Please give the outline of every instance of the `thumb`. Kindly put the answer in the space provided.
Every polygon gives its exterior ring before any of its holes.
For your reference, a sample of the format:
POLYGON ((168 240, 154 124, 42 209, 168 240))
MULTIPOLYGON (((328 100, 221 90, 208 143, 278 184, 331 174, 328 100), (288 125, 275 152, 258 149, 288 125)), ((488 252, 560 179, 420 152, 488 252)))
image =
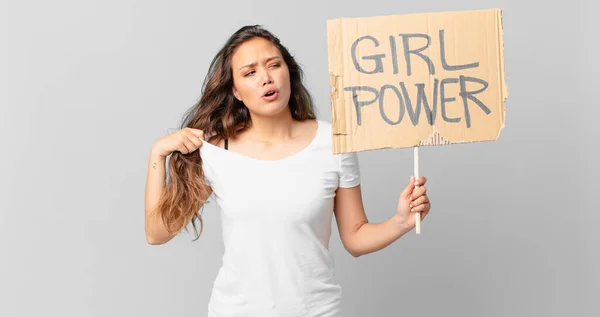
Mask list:
POLYGON ((402 197, 405 198, 409 198, 409 197, 413 190, 415 186, 414 187, 414 183, 415 181, 414 176, 411 176, 411 178, 409 182, 404 189, 401 194, 402 197))

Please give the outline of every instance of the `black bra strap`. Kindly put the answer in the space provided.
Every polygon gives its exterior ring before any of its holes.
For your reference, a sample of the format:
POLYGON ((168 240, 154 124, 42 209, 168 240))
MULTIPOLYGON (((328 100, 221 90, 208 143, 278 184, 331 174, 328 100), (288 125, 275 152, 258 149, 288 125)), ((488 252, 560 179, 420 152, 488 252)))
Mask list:
POLYGON ((228 150, 228 139, 225 139, 224 142, 224 146, 225 150, 228 150))

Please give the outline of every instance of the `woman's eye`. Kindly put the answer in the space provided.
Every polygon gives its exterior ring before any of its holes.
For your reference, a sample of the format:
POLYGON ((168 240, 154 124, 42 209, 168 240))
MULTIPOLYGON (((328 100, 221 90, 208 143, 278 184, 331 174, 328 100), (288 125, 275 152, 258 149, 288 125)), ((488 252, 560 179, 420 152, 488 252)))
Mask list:
POLYGON ((278 67, 281 65, 279 63, 275 63, 275 64, 270 65, 274 67, 278 67))
POLYGON ((251 71, 247 73, 243 76, 246 77, 254 73, 254 71, 251 71))

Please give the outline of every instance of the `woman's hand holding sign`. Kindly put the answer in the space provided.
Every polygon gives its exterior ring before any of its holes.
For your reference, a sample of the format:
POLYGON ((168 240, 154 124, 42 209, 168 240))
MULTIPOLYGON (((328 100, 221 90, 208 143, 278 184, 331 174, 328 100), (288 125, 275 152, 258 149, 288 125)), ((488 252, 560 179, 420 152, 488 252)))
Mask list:
POLYGON ((396 220, 401 227, 411 229, 416 226, 416 216, 420 214, 421 221, 429 212, 431 207, 432 206, 426 193, 426 189, 425 184, 427 180, 426 178, 422 176, 415 180, 414 175, 400 195, 398 203, 397 213, 395 215, 396 220))

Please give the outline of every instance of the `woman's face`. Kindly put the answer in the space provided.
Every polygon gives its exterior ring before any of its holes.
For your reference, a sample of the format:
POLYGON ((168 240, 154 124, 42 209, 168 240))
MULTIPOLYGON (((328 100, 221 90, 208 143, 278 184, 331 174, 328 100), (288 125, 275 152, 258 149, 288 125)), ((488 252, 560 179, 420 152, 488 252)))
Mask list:
POLYGON ((233 92, 235 97, 243 102, 253 115, 264 116, 269 116, 276 115, 285 110, 288 106, 290 95, 290 87, 289 70, 280 52, 276 46, 268 40, 261 38, 255 38, 245 42, 237 48, 233 55, 231 60, 233 80, 233 92))

